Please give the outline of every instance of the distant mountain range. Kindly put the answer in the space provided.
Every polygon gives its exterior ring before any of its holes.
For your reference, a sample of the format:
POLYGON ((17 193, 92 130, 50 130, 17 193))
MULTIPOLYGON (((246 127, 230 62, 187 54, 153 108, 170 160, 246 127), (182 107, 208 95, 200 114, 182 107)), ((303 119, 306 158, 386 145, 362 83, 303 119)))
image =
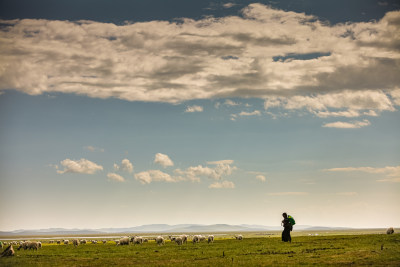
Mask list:
MULTIPOLYGON (((193 233, 210 232, 208 233, 217 232, 239 232, 262 231, 273 231, 282 230, 282 226, 273 226, 255 225, 243 224, 239 225, 219 224, 208 225, 194 224, 180 224, 176 225, 160 224, 149 224, 140 226, 125 228, 112 228, 90 229, 75 229, 53 228, 46 229, 28 230, 0 231, 0 236, 4 237, 7 236, 17 236, 40 235, 88 235, 128 233, 193 233)), ((344 230, 352 228, 338 227, 327 227, 303 225, 296 225, 295 230, 310 230, 308 231, 317 230, 319 231, 324 230, 344 230)))

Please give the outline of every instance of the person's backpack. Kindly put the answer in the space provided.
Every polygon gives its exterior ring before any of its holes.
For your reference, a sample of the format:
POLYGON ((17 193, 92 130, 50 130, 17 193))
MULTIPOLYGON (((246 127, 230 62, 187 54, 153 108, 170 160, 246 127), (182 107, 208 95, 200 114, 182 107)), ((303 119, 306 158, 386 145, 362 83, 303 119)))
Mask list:
POLYGON ((289 221, 292 226, 296 224, 296 223, 293 217, 289 215, 288 216, 289 221))

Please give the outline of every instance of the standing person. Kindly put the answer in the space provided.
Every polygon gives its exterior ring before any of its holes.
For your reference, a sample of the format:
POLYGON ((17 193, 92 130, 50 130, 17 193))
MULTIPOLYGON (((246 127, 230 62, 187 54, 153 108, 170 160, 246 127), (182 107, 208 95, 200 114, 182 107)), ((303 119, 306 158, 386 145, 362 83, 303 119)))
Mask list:
POLYGON ((283 232, 282 233, 282 241, 285 242, 291 242, 291 237, 290 232, 291 232, 293 228, 291 223, 288 217, 287 213, 283 213, 282 215, 284 219, 283 219, 281 224, 284 228, 283 232))

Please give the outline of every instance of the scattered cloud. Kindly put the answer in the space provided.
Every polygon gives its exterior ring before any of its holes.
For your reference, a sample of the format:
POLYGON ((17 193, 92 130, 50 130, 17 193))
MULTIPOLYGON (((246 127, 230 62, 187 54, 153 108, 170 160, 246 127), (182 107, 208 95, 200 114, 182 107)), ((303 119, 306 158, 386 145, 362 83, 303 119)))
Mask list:
POLYGON ((231 189, 235 188, 235 184, 233 182, 227 181, 223 181, 221 182, 216 182, 210 185, 209 188, 216 189, 227 188, 231 189))
POLYGON ((268 193, 268 195, 273 196, 302 196, 309 195, 309 193, 307 192, 277 192, 273 193, 268 193))
POLYGON ((265 182, 266 181, 266 177, 263 175, 258 175, 257 174, 256 179, 262 182, 265 182))
POLYGON ((201 106, 194 105, 192 106, 188 106, 185 111, 187 113, 202 112, 203 112, 203 107, 201 106))
POLYGON ((56 172, 60 174, 69 173, 75 173, 92 174, 96 173, 98 171, 102 171, 103 167, 102 166, 83 158, 77 161, 69 159, 65 159, 59 163, 64 167, 64 170, 59 170, 56 172))
POLYGON ((339 122, 327 123, 322 126, 324 127, 329 128, 333 128, 350 129, 356 129, 371 125, 369 124, 371 123, 367 120, 362 120, 364 121, 345 122, 337 121, 339 122))
POLYGON ((156 163, 164 167, 164 168, 175 165, 174 164, 173 161, 168 157, 170 156, 161 153, 157 153, 155 156, 154 163, 156 163))
POLYGON ((149 184, 152 182, 175 182, 180 181, 176 178, 172 177, 168 174, 159 170, 148 170, 150 171, 146 171, 138 173, 134 175, 135 179, 139 180, 142 184, 149 184))
POLYGON ((117 171, 122 170, 120 171, 125 171, 129 173, 133 173, 134 168, 132 163, 127 159, 123 159, 120 166, 118 164, 114 164, 114 169, 117 171))
POLYGON ((92 146, 85 146, 84 149, 85 149, 92 152, 104 152, 106 151, 102 148, 100 148, 92 146))
POLYGON ((231 8, 237 4, 233 3, 229 2, 230 3, 225 3, 224 2, 223 7, 227 9, 231 8))
POLYGON ((386 175, 386 178, 380 179, 376 181, 383 182, 400 182, 400 166, 387 166, 382 168, 366 167, 351 167, 337 168, 325 169, 325 171, 334 172, 363 172, 373 174, 381 174, 386 175))
POLYGON ((243 111, 238 114, 240 116, 257 116, 261 115, 261 112, 258 110, 256 110, 252 112, 247 112, 243 111))
MULTIPOLYGON (((241 10, 240 15, 216 18, 206 17, 198 20, 183 18, 180 22, 152 21, 120 25, 91 21, 63 21, 36 19, 1 20, 0 39, 13 42, 3 42, 0 51, 2 57, 0 77, 0 91, 14 89, 31 95, 61 93, 78 94, 98 98, 115 98, 131 101, 143 101, 177 103, 195 99, 240 98, 265 98, 265 109, 278 108, 291 111, 303 109, 319 116, 333 117, 356 117, 364 112, 395 111, 394 105, 400 105, 399 88, 400 78, 398 74, 400 31, 399 23, 400 11, 387 12, 382 19, 376 21, 330 25, 322 22, 316 17, 302 13, 275 9, 258 3, 252 3, 241 10)), ((187 107, 187 112, 202 112, 202 106, 187 107)), ((222 7, 231 8, 235 3, 227 2, 222 7)))
POLYGON ((176 169, 174 174, 179 175, 180 179, 194 181, 200 181, 201 177, 205 177, 216 180, 220 180, 224 177, 229 176, 233 173, 233 171, 237 170, 237 167, 231 165, 235 162, 232 160, 223 160, 219 161, 215 161, 207 162, 208 165, 216 165, 213 167, 203 166, 201 165, 188 167, 186 170, 176 169))
POLYGON ((110 180, 116 181, 119 182, 125 182, 125 181, 124 177, 121 176, 115 173, 108 173, 107 176, 109 179, 110 180))

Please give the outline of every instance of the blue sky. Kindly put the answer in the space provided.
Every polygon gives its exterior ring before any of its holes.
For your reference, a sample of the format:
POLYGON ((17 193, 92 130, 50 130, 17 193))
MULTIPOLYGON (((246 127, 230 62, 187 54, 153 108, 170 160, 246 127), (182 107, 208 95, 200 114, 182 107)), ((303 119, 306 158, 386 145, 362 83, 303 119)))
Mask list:
POLYGON ((0 94, 0 230, 58 227, 75 228, 123 227, 154 223, 249 224, 279 225, 283 211, 293 214, 298 224, 359 227, 396 227, 400 218, 398 212, 400 176, 399 108, 400 102, 399 6, 396 1, 305 1, 216 2, 198 1, 111 1, 1 1, 0 6, 0 94))

